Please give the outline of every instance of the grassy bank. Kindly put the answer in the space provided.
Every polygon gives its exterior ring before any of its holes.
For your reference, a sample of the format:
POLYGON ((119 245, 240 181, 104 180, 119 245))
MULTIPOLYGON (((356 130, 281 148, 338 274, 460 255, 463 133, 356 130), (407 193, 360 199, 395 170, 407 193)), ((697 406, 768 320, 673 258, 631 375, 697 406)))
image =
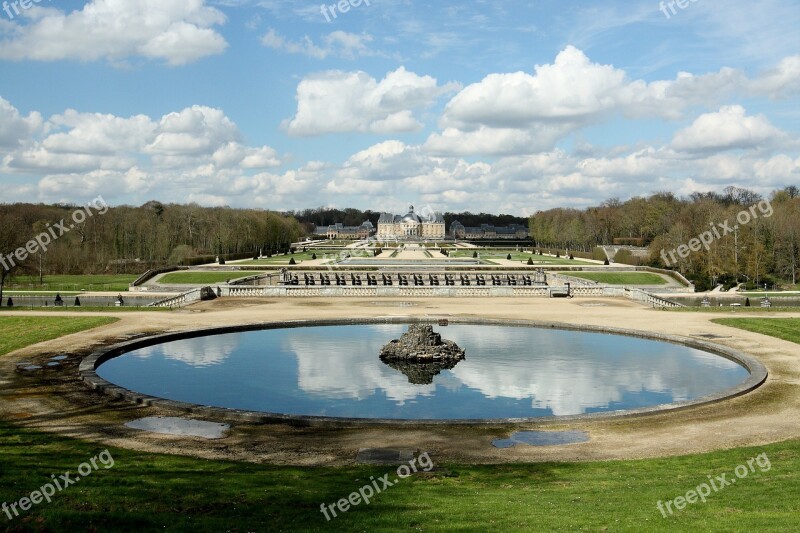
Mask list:
POLYGON ((166 274, 155 282, 162 285, 177 285, 181 284, 192 285, 198 285, 224 283, 229 280, 235 280, 264 273, 256 271, 249 272, 238 271, 234 272, 175 272, 166 274))
POLYGON ((46 275, 43 280, 43 284, 39 284, 39 276, 17 276, 7 282, 5 288, 10 290, 63 292, 67 291, 78 292, 82 290, 89 291, 109 291, 118 292, 127 291, 130 284, 137 279, 138 275, 46 275))
POLYGON ((96 327, 116 322, 118 319, 111 317, 14 317, 6 316, 0 318, 0 356, 29 345, 50 340, 96 327))
MULTIPOLYGON (((376 496, 370 505, 362 504, 328 522, 320 511, 320 504, 336 502, 387 473, 395 474, 391 467, 295 468, 200 460, 110 448, 114 468, 102 468, 63 492, 12 521, 0 514, 0 522, 11 530, 182 531, 554 531, 558 530, 629 531, 793 531, 800 511, 800 444, 796 441, 762 447, 667 459, 615 462, 475 466, 437 465, 441 470, 403 480, 376 496), (708 480, 707 476, 725 473, 731 478, 736 467, 766 452, 771 468, 762 472, 760 468, 734 485, 711 495, 706 503, 697 503, 664 518, 655 504, 674 499, 708 480)), ((106 448, 94 444, 45 435, 0 423, 0 447, 3 467, 0 471, 0 501, 16 502, 50 480, 50 475, 76 471, 77 467, 106 448)))
MULTIPOLYGON (((290 260, 294 258, 296 263, 312 260, 315 254, 318 259, 326 258, 331 259, 338 258, 340 252, 311 251, 309 252, 300 252, 288 255, 279 255, 268 258, 263 258, 256 260, 243 261, 235 263, 238 266, 257 266, 262 265, 264 266, 289 265, 290 260)), ((367 253, 371 256, 372 252, 370 249, 367 253)))
POLYGON ((47 307, 26 307, 17 305, 12 308, 4 307, 0 307, 0 313, 19 312, 37 312, 58 313, 71 312, 84 313, 91 312, 114 313, 139 312, 168 312, 173 310, 170 308, 139 306, 133 306, 129 304, 125 306, 83 306, 55 307, 51 306, 47 307))
POLYGON ((751 307, 733 307, 729 306, 713 307, 693 307, 671 308, 662 308, 661 310, 672 312, 687 312, 706 313, 741 314, 772 314, 784 312, 800 312, 800 307, 780 307, 776 306, 771 308, 751 307))
POLYGON ((716 319, 712 322, 774 337, 800 344, 800 318, 726 318, 724 319, 716 319))
POLYGON ((662 277, 656 274, 639 272, 569 272, 568 275, 579 278, 604 284, 613 285, 643 285, 647 286, 658 285, 665 285, 669 282, 662 277))

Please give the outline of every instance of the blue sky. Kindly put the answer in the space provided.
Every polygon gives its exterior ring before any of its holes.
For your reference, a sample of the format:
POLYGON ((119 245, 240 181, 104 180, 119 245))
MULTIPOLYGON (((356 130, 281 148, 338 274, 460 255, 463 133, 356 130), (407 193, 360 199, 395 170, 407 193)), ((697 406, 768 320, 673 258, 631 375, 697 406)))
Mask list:
POLYGON ((793 1, 577 1, 452 1, 353 0, 348 12, 322 14, 320 2, 277 0, 92 0, 43 0, 28 9, 10 4, 0 17, 0 202, 31 201, 84 203, 100 194, 112 205, 152 200, 288 210, 325 205, 402 212, 409 203, 450 211, 470 210, 525 215, 556 206, 579 207, 666 190, 682 195, 736 185, 767 193, 800 181, 800 3, 793 1))

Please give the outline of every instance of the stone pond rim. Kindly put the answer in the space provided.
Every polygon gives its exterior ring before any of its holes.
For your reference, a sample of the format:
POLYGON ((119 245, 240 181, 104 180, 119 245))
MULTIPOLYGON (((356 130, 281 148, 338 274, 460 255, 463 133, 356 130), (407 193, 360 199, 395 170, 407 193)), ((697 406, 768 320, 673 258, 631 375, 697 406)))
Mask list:
POLYGON ((518 424, 559 424, 579 421, 606 420, 671 412, 716 403, 744 395, 760 387, 768 377, 767 368, 755 357, 725 346, 694 338, 621 328, 519 319, 485 319, 448 317, 449 322, 454 324, 529 327, 619 335, 683 345, 710 353, 738 363, 750 373, 749 378, 732 388, 694 400, 630 410, 563 416, 479 419, 392 419, 331 417, 281 414, 213 407, 169 400, 132 391, 109 382, 97 375, 96 369, 107 361, 131 351, 168 342, 214 335, 272 329, 373 324, 436 324, 438 317, 414 317, 393 316, 356 319, 330 319, 282 321, 197 329, 148 336, 115 344, 94 352, 82 360, 79 369, 79 377, 90 389, 139 405, 151 405, 170 410, 226 421, 262 424, 285 424, 302 427, 318 426, 337 427, 393 426, 400 427, 462 426, 477 425, 506 426, 518 424))

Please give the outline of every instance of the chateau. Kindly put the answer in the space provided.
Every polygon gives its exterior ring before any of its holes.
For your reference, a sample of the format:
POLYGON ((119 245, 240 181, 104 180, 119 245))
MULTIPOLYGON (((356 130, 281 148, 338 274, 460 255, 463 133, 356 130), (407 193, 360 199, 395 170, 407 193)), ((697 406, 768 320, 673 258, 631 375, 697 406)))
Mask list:
POLYGON ((444 218, 442 214, 436 213, 431 216, 421 217, 414 212, 414 206, 410 206, 408 213, 404 216, 387 213, 382 213, 378 222, 377 239, 444 239, 446 235, 444 218))
POLYGON ((450 232, 453 238, 457 240, 467 239, 468 240, 492 239, 511 240, 520 240, 527 239, 529 235, 529 231, 526 226, 517 224, 511 224, 510 226, 502 227, 493 226, 488 224, 483 224, 479 227, 466 227, 457 221, 452 221, 450 232))
POLYGON ((329 225, 326 232, 328 239, 362 240, 374 237, 380 240, 444 240, 448 239, 461 240, 523 240, 529 238, 529 230, 525 225, 514 224, 504 227, 483 224, 478 227, 466 227, 458 221, 453 221, 447 233, 444 216, 440 213, 425 214, 421 216, 415 212, 414 206, 410 206, 407 215, 397 215, 390 213, 381 213, 376 229, 368 219, 359 226, 346 226, 340 223, 329 225))
POLYGON ((371 237, 375 232, 374 228, 371 222, 368 219, 359 226, 345 226, 341 223, 334 224, 329 226, 327 232, 327 237, 330 239, 343 239, 362 240, 371 237))

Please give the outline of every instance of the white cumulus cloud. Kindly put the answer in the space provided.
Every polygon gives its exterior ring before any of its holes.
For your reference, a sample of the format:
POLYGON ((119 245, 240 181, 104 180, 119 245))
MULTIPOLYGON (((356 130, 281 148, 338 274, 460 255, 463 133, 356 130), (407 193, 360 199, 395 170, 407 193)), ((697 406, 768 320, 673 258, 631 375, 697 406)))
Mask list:
POLYGON ((428 108, 442 95, 452 91, 456 86, 452 84, 439 85, 436 79, 429 76, 420 76, 401 67, 379 81, 362 71, 353 72, 329 71, 309 76, 301 81, 297 89, 298 110, 293 118, 284 122, 284 126, 290 135, 309 136, 340 132, 402 133, 420 130, 423 126, 413 115, 414 110, 428 108))
POLYGON ((171 65, 183 65, 207 56, 220 54, 227 48, 227 41, 213 28, 227 21, 222 12, 206 5, 205 0, 91 0, 81 9, 68 13, 52 8, 34 7, 22 12, 28 24, 13 24, 13 31, 5 32, 8 36, 0 41, 0 59, 50 61, 70 59, 82 61, 106 60, 116 62, 133 57, 162 60, 171 65))
POLYGON ((689 152, 716 151, 735 149, 760 148, 782 137, 783 133, 772 125, 764 115, 746 116, 746 110, 741 106, 736 105, 723 107, 717 112, 704 114, 697 118, 691 126, 676 133, 672 145, 675 150, 689 152))

